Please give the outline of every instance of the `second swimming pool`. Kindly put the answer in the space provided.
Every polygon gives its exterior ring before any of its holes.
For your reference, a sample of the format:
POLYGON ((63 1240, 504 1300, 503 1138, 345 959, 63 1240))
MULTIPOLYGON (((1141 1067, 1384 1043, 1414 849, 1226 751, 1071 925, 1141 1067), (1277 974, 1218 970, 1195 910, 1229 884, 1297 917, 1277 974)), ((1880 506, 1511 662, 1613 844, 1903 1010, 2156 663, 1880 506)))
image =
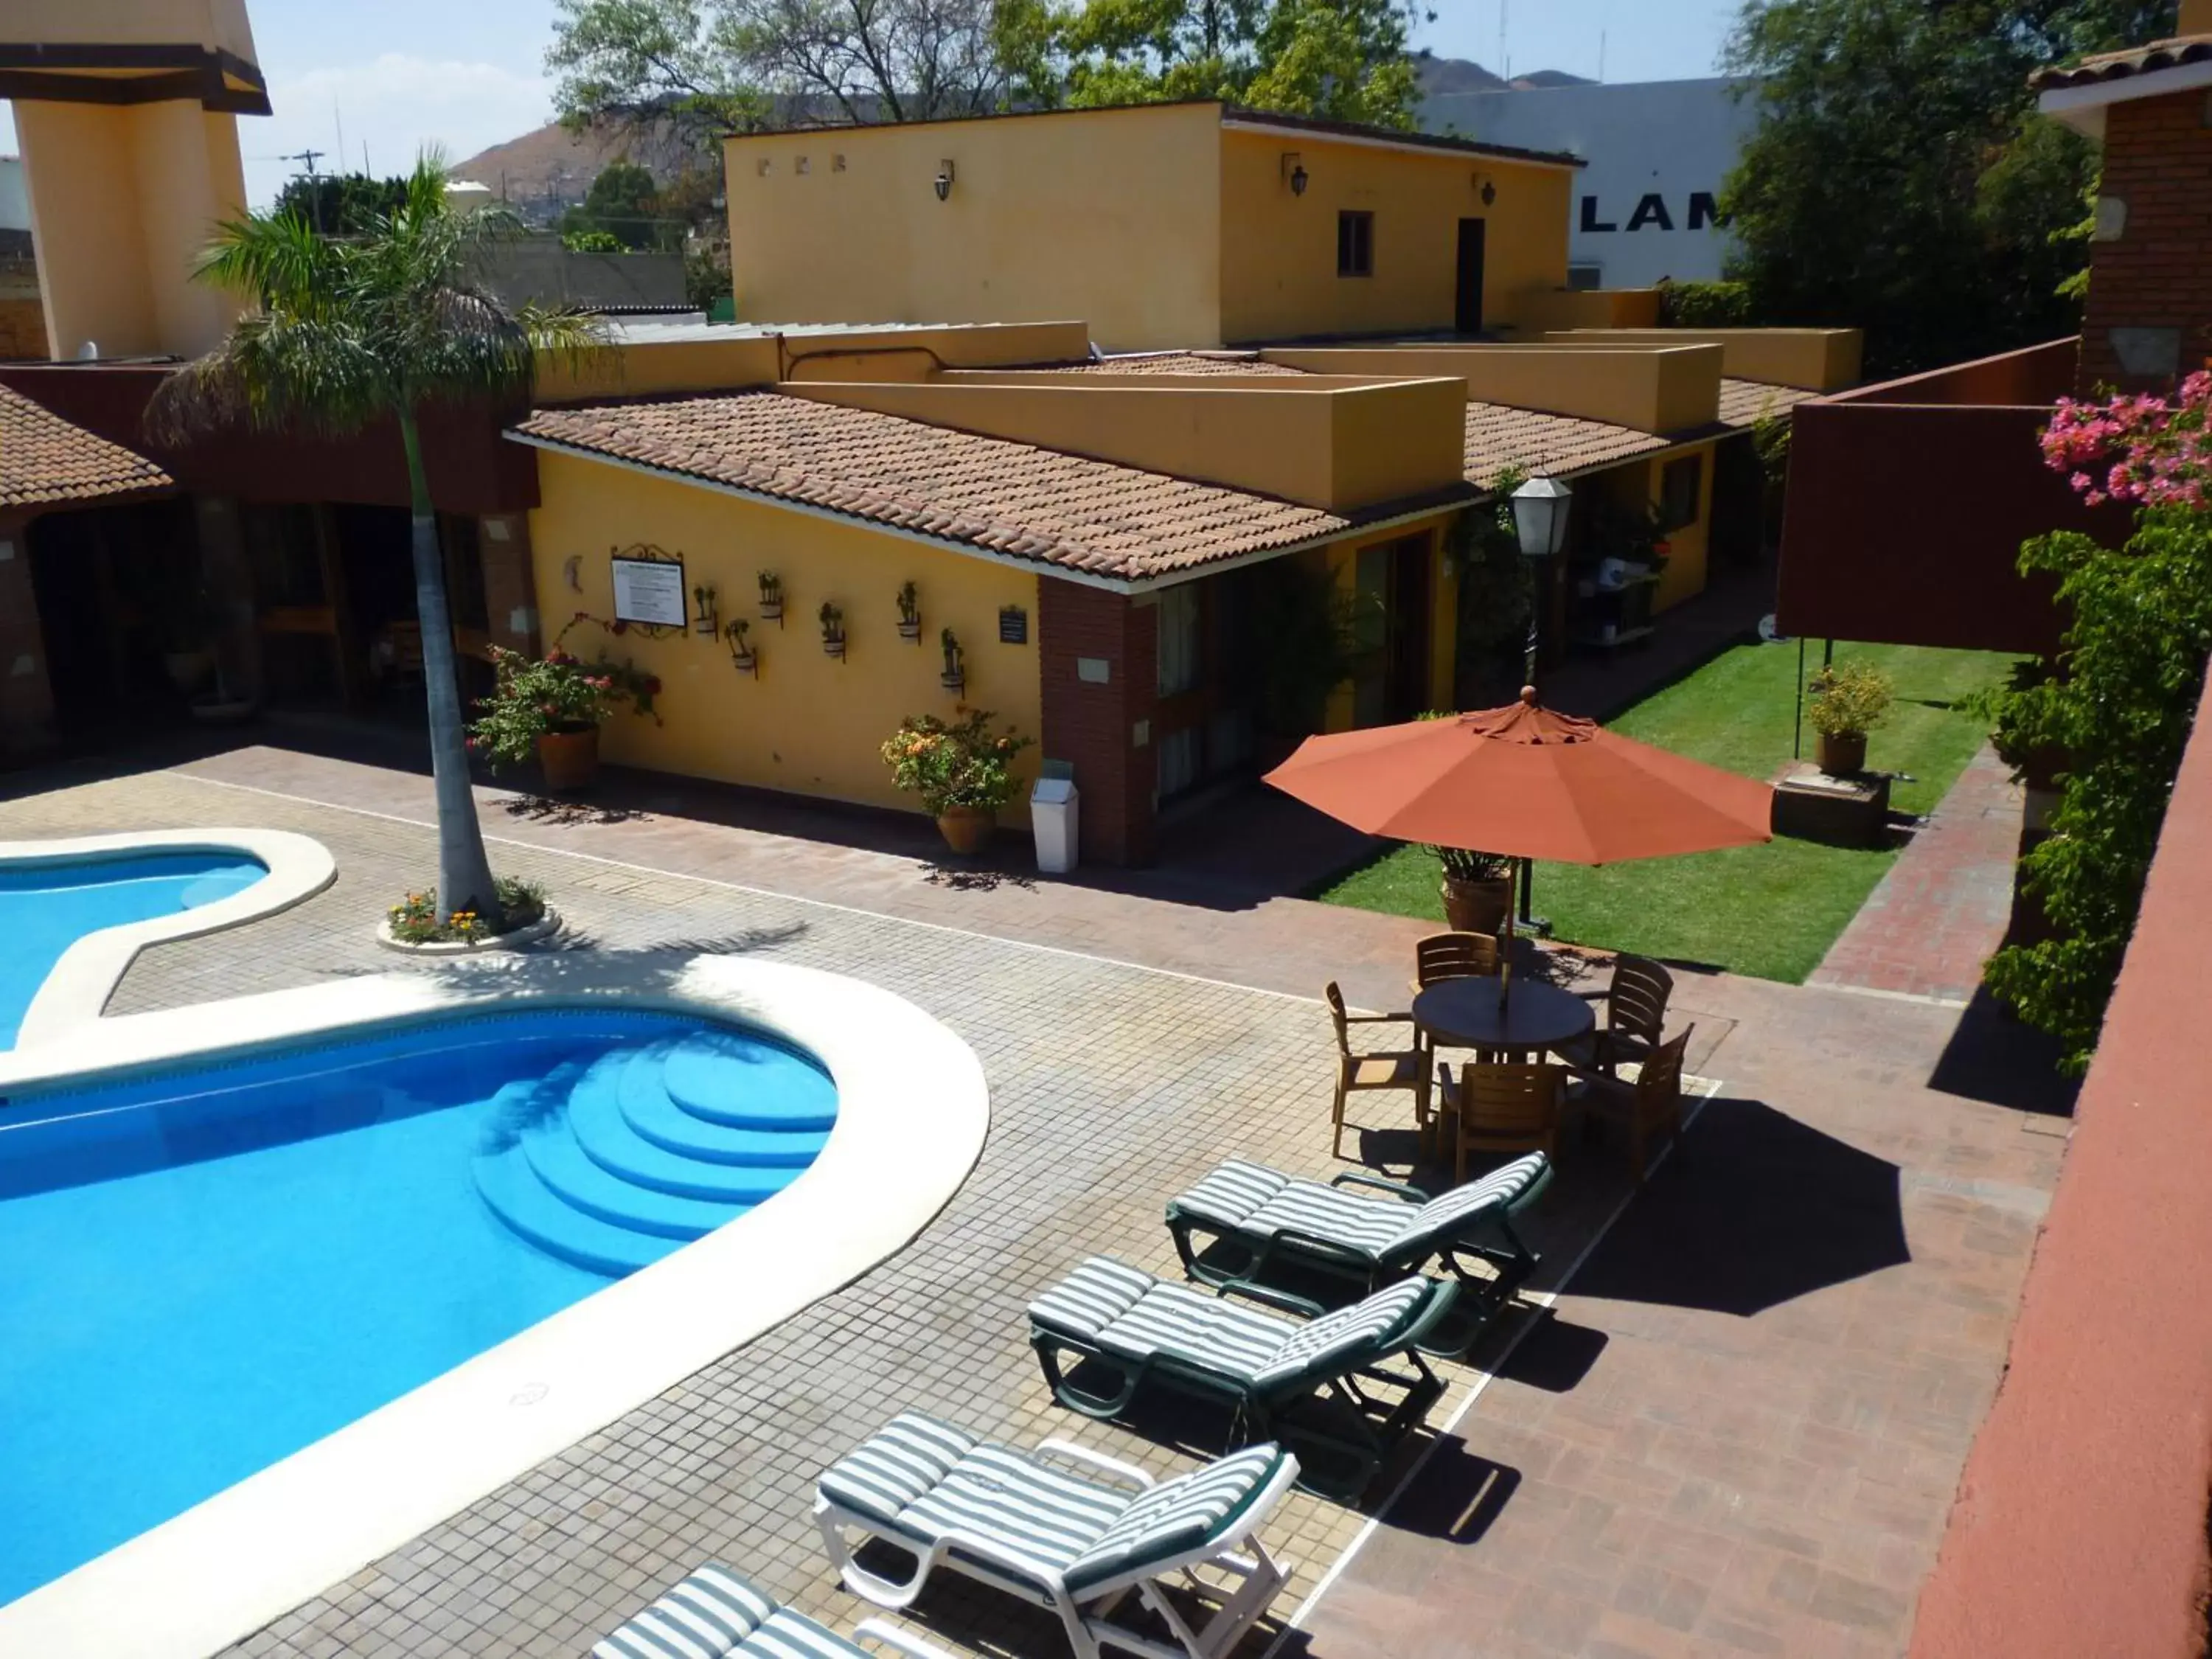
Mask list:
POLYGON ((9 1500, 0 1507, 0 1604, 24 1594, 750 1209, 799 1177, 824 1145, 838 1109, 835 1085, 813 1058, 757 1033, 676 1015, 540 1007, 528 1012, 426 1019, 372 1036, 295 1045, 230 1063, 175 1068, 146 1079, 0 1102, 0 1459, 9 1500))

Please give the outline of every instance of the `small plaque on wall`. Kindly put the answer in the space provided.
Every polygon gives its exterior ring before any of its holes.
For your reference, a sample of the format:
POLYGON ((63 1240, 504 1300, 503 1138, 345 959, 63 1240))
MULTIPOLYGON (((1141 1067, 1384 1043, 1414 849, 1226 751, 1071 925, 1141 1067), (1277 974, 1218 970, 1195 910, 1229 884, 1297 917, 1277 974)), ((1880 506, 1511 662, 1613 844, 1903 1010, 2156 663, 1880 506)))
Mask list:
POLYGON ((687 596, 682 561, 617 556, 611 559, 615 620, 644 625, 684 629, 688 623, 687 596))
POLYGON ((1021 645, 1028 642, 1028 619, 1026 611, 1020 606, 1003 606, 999 614, 999 636, 1001 643, 1021 645))

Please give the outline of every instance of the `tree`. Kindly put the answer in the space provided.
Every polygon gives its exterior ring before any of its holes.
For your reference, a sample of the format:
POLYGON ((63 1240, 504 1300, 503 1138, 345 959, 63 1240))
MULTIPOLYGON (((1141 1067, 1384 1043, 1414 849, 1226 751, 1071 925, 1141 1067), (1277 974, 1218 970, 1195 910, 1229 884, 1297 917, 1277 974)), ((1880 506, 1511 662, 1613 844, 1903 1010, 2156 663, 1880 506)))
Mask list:
POLYGON ((2081 252, 2062 233, 2081 216, 2081 194, 2094 177, 2094 155, 2084 142, 2034 115, 2029 72, 2078 53, 2149 40, 2171 30, 2171 0, 1746 0, 1724 57, 1728 70, 1758 79, 1748 93, 1760 117, 1723 191, 1738 251, 1730 273, 1749 284, 1755 314, 1772 322, 1865 325, 1869 364, 1880 374, 1960 360, 2063 333, 2078 325, 2078 307, 2056 293, 2081 252))
POLYGON ((676 118, 698 131, 725 131, 841 122, 927 120, 992 112, 1006 103, 1010 81, 999 53, 994 0, 561 0, 546 63, 556 74, 556 105, 565 124, 676 118))
POLYGON ((406 180, 401 178, 374 179, 362 173, 310 178, 296 175, 286 182, 276 200, 276 211, 296 213, 325 234, 347 235, 364 233, 379 214, 392 211, 405 199, 406 180))
POLYGON ((605 167, 592 180, 581 204, 563 214, 559 228, 565 240, 596 232, 613 239, 622 248, 635 251, 659 246, 664 241, 658 189, 649 170, 623 157, 605 167))
POLYGON ((485 240, 518 228, 503 209, 459 214, 447 205, 443 162, 426 154, 406 181, 405 198, 352 240, 328 238, 293 211, 257 213, 222 224, 196 276, 241 295, 252 306, 218 346, 168 376, 149 404, 148 426, 158 441, 174 444, 237 423, 349 434, 389 418, 404 453, 412 518, 412 550, 439 827, 438 921, 459 908, 495 918, 498 906, 471 789, 439 540, 417 421, 430 404, 510 400, 527 394, 539 351, 583 354, 599 342, 598 325, 572 313, 508 309, 471 279, 471 266, 485 240))
POLYGON ((1091 0, 1054 14, 1056 49, 1064 61, 1067 103, 1092 107, 1192 98, 1218 98, 1262 108, 1402 128, 1413 125, 1419 90, 1407 40, 1418 12, 1407 0, 1091 0))

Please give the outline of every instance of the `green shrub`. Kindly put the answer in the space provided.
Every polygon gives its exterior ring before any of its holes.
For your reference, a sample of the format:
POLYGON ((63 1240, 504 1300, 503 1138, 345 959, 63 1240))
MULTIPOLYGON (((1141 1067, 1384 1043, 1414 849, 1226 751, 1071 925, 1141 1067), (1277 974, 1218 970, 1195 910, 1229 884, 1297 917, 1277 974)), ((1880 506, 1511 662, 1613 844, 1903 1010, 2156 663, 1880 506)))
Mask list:
POLYGON ((1743 282, 1721 281, 1665 282, 1660 284, 1660 325, 1668 327, 1694 328, 1724 328, 1750 326, 1753 321, 1750 289, 1743 282))
POLYGON ((1826 737, 1863 734, 1875 729, 1886 715, 1893 697, 1893 685, 1889 677, 1869 664, 1845 660, 1821 669, 1809 680, 1808 716, 1815 731, 1826 737))

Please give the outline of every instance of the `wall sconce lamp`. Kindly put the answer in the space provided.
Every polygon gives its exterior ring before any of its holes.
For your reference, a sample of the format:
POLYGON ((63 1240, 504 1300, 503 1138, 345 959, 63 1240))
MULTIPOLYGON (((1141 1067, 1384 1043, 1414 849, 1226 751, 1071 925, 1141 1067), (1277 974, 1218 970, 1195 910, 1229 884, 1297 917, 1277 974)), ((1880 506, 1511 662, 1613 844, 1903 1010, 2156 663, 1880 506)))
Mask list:
POLYGON ((1281 174, 1294 197, 1302 197, 1307 187, 1310 177, 1303 165, 1301 155, 1295 153, 1284 153, 1280 159, 1281 174))
POLYGON ((733 666, 738 672, 758 678, 757 651, 751 647, 747 638, 750 624, 745 619, 738 618, 731 621, 723 630, 732 657, 733 666))
POLYGON ((933 180, 934 192, 940 202, 947 201, 955 179, 955 165, 951 159, 941 161, 939 169, 933 180))
POLYGON ((1498 192, 1494 181, 1484 175, 1475 175, 1480 198, 1486 208, 1494 204, 1498 192))

